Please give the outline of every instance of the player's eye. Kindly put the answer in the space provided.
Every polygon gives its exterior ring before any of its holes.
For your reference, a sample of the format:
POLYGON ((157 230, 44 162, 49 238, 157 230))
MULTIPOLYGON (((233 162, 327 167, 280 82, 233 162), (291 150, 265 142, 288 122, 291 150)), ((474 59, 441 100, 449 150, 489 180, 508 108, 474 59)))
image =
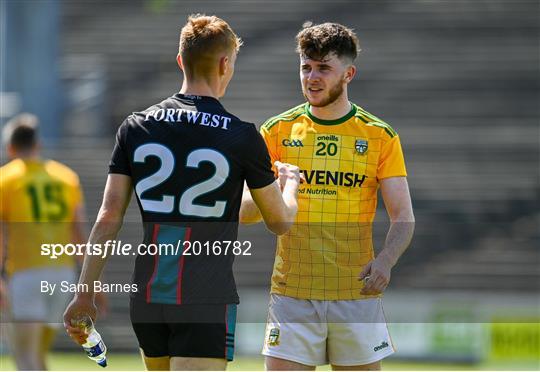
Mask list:
POLYGON ((310 71, 311 69, 311 67, 309 66, 302 66, 301 69, 301 71, 306 72, 310 71))

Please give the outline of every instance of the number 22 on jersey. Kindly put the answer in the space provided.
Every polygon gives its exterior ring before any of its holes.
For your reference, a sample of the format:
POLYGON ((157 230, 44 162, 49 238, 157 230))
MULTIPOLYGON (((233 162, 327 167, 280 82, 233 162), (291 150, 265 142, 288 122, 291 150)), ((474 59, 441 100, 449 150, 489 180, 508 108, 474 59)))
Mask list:
MULTIPOLYGON (((213 205, 200 205, 193 202, 197 197, 215 190, 223 184, 229 175, 230 169, 227 159, 220 153, 214 150, 206 148, 201 148, 188 153, 185 168, 198 168, 202 162, 211 162, 215 168, 215 174, 208 179, 192 186, 183 191, 179 198, 178 207, 181 214, 186 216, 207 217, 220 217, 224 214, 227 200, 215 201, 213 205)), ((144 163, 149 156, 155 156, 159 158, 161 163, 160 168, 154 173, 138 182, 135 186, 135 191, 141 203, 143 210, 150 212, 163 213, 171 213, 175 210, 176 200, 176 195, 162 195, 161 200, 146 199, 142 197, 143 193, 161 184, 169 179, 175 169, 175 157, 171 150, 161 144, 151 143, 139 146, 134 153, 134 163, 144 163)))

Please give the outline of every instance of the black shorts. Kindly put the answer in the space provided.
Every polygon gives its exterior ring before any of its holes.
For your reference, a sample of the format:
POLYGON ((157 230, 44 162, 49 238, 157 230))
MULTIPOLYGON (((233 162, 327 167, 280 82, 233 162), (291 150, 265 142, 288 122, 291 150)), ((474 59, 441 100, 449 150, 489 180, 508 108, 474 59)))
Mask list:
POLYGON ((140 347, 146 357, 188 357, 211 358, 223 358, 229 361, 233 361, 234 351, 234 340, 236 320, 236 304, 213 304, 205 305, 193 304, 177 305, 146 303, 145 301, 131 298, 130 303, 130 318, 140 347))

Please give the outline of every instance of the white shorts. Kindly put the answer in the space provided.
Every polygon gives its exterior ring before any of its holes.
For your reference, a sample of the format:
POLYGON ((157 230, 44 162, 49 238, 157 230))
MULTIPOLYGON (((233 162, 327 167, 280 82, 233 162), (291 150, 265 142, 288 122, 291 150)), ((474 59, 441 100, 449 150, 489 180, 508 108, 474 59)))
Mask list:
POLYGON ((303 300, 275 294, 271 294, 265 340, 262 353, 264 355, 292 361, 311 366, 323 365, 328 363, 339 366, 349 366, 369 364, 380 360, 392 354, 395 350, 391 341, 383 311, 381 298, 374 298, 359 300, 329 301, 303 300))
POLYGON ((37 322, 48 323, 49 326, 56 328, 60 327, 63 322, 63 313, 69 300, 73 297, 73 293, 66 292, 62 292, 60 283, 67 280, 70 284, 75 282, 76 276, 73 269, 65 267, 58 268, 43 268, 26 270, 14 273, 9 280, 9 291, 10 317, 12 321, 23 322, 37 322), (57 284, 53 294, 45 293, 41 293, 41 281, 46 281, 52 285, 57 284))

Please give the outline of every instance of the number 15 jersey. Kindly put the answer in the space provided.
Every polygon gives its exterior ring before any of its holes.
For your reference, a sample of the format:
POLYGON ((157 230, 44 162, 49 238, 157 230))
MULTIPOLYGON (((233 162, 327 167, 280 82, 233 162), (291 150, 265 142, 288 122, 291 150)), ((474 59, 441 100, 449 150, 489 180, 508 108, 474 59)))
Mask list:
POLYGON ((361 270, 374 256, 372 242, 371 226, 376 212, 379 181, 384 178, 406 176, 404 160, 399 138, 395 131, 387 124, 353 103, 350 112, 343 118, 331 121, 318 119, 310 113, 309 104, 305 103, 270 119, 262 125, 261 130, 272 159, 298 165, 306 180, 299 188, 299 208, 296 222, 288 233, 278 237, 278 244, 272 279, 271 292, 302 299, 323 300, 347 300, 364 298, 359 294, 363 284, 357 279, 361 270))
POLYGON ((210 97, 176 94, 158 104, 128 117, 119 128, 108 172, 129 175, 132 180, 144 225, 144 243, 171 247, 171 251, 156 255, 139 255, 136 260, 134 282, 139 290, 133 295, 150 303, 178 304, 200 303, 238 303, 238 297, 232 271, 234 256, 232 244, 225 255, 226 242, 237 241, 238 217, 244 182, 251 188, 262 188, 275 181, 265 143, 253 124, 244 122, 226 111, 217 99, 210 97), (222 246, 221 253, 212 249, 214 242, 222 246), (204 246, 208 241, 209 249, 204 246))
POLYGON ((24 159, 17 158, 0 168, 0 220, 6 224, 7 245, 6 271, 9 276, 20 271, 41 268, 75 267, 75 260, 66 254, 60 255, 54 259, 42 252, 42 244, 64 244, 73 243, 73 224, 77 216, 77 210, 83 206, 83 196, 78 175, 68 167, 56 161, 43 159, 24 159))

